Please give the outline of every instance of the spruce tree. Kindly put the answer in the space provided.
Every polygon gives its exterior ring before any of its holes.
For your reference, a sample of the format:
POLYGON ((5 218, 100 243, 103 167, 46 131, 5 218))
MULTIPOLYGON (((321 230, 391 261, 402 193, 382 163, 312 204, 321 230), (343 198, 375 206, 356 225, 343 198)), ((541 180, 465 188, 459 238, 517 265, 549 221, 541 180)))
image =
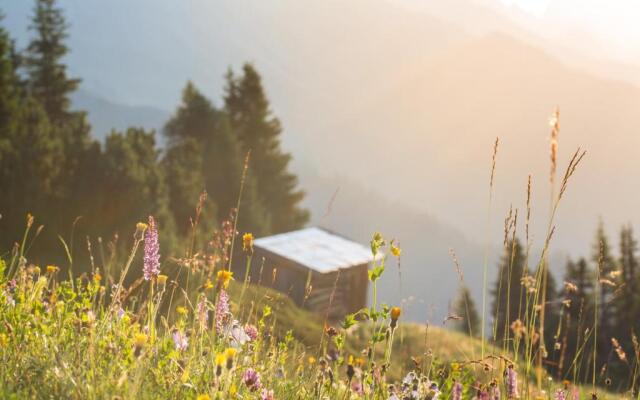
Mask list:
POLYGON ((630 340, 632 331, 638 332, 639 325, 637 321, 638 312, 640 312, 640 295, 638 292, 638 279, 637 275, 638 263, 637 252, 638 248, 638 244, 633 234, 633 229, 630 224, 622 227, 620 235, 620 256, 619 260, 620 270, 620 274, 615 281, 620 288, 615 293, 613 302, 614 310, 614 322, 619 335, 618 340, 623 340, 630 343, 630 340))
MULTIPOLYGON (((178 224, 188 225, 184 223, 191 217, 200 193, 206 189, 210 202, 205 209, 214 217, 213 223, 227 219, 232 209, 236 208, 243 177, 244 161, 240 144, 231 131, 226 114, 216 109, 210 101, 189 81, 183 91, 182 102, 175 114, 165 127, 165 134, 168 139, 168 150, 164 161, 171 195, 171 209, 178 224)), ((261 203, 257 200, 255 178, 250 175, 245 177, 238 226, 240 231, 253 231, 257 236, 268 232, 268 224, 261 203)))
POLYGON ((577 357, 580 348, 586 340, 584 334, 593 327, 593 295, 594 281, 593 272, 584 258, 580 258, 577 262, 567 261, 565 276, 565 282, 562 294, 563 295, 564 315, 561 336, 559 340, 562 345, 560 361, 561 373, 565 376, 573 376, 576 380, 578 372, 586 366, 587 361, 585 357, 577 357))
POLYGON ((480 325, 481 321, 473 299, 468 288, 464 284, 460 289, 458 296, 454 305, 454 314, 460 318, 454 326, 456 330, 474 337, 479 335, 480 329, 480 325))
POLYGON ((592 261, 597 269, 600 277, 599 287, 600 291, 598 300, 599 306, 599 315, 598 328, 603 338, 610 338, 613 321, 610 304, 615 290, 613 283, 611 274, 616 268, 616 261, 612 255, 609 240, 604 229, 604 225, 602 220, 600 220, 596 231, 596 236, 593 246, 592 261))
MULTIPOLYGON (((19 84, 14 57, 13 45, 8 33, 4 28, 0 26, 0 134, 0 143, 5 142, 9 136, 11 131, 15 128, 15 114, 18 107, 19 97, 19 84)), ((0 10, 0 23, 4 17, 0 10)))
MULTIPOLYGON (((12 243, 20 238, 25 226, 25 216, 28 212, 37 216, 36 222, 48 225, 56 219, 56 213, 51 213, 51 205, 54 204, 60 189, 58 184, 63 171, 64 156, 62 143, 50 124, 47 116, 39 103, 21 90, 12 42, 5 30, 0 27, 0 187, 4 188, 0 200, 0 250, 8 250, 12 243)), ((37 243, 35 249, 43 243, 37 243)))
POLYGON ((510 325, 517 319, 523 319, 519 313, 524 313, 525 301, 525 294, 521 284, 521 280, 525 271, 525 255, 521 243, 516 237, 515 240, 509 240, 506 246, 498 267, 498 275, 492 291, 493 300, 492 309, 494 313, 494 335, 497 340, 507 340, 510 334, 510 325))
POLYGON ((55 125, 63 123, 69 116, 70 101, 69 96, 79 85, 79 79, 72 79, 67 76, 66 66, 62 61, 69 50, 64 42, 67 37, 67 25, 62 11, 56 4, 56 0, 37 0, 30 28, 36 33, 35 38, 30 42, 26 59, 26 65, 29 75, 29 88, 34 98, 40 101, 51 122, 55 125))
POLYGON ((240 140, 244 153, 251 153, 250 170, 256 180, 258 196, 268 213, 271 231, 275 233, 301 228, 309 220, 309 213, 300 206, 305 193, 298 189, 297 177, 288 170, 291 155, 282 151, 280 145, 280 136, 282 128, 279 120, 273 116, 259 74, 251 64, 244 64, 242 75, 236 78, 231 70, 227 76, 227 82, 225 98, 225 109, 228 113, 232 129, 240 140))
POLYGON ((63 157, 59 167, 65 172, 57 176, 54 186, 55 190, 48 202, 49 208, 58 211, 54 213, 49 212, 48 223, 40 241, 44 249, 54 250, 60 247, 58 235, 69 238, 74 229, 73 224, 80 217, 85 216, 92 205, 88 197, 94 193, 96 161, 99 157, 99 144, 90 137, 90 127, 87 122, 85 113, 71 110, 70 94, 78 87, 80 80, 68 77, 66 66, 63 61, 68 49, 65 43, 67 36, 67 26, 62 9, 58 7, 55 0, 36 0, 30 30, 35 33, 28 46, 26 55, 21 63, 27 70, 27 79, 24 84, 30 97, 40 104, 46 115, 52 130, 51 136, 61 144, 63 157))

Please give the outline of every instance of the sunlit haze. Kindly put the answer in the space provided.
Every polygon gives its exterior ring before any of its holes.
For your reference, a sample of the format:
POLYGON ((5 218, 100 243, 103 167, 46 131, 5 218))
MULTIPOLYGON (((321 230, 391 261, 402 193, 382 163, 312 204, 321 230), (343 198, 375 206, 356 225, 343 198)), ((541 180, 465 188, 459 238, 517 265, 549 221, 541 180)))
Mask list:
POLYGON ((505 5, 517 7, 544 22, 551 23, 556 31, 564 35, 571 36, 576 40, 581 40, 591 41, 591 51, 595 48, 605 52, 605 54, 620 61, 640 64, 640 2, 633 0, 613 0, 609 1, 599 0, 501 0, 505 5))

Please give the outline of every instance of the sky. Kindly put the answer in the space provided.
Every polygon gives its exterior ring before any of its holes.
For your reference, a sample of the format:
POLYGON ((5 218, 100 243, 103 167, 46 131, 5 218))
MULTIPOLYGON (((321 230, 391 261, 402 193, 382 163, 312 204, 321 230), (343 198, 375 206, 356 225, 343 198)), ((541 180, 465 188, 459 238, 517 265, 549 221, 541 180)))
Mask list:
POLYGON ((619 62, 635 64, 640 64, 640 9, 640 1, 635 0, 499 0, 507 6, 514 6, 545 23, 550 23, 557 29, 565 29, 563 33, 577 40, 585 40, 585 34, 593 37, 594 41, 589 46, 597 47, 619 62))

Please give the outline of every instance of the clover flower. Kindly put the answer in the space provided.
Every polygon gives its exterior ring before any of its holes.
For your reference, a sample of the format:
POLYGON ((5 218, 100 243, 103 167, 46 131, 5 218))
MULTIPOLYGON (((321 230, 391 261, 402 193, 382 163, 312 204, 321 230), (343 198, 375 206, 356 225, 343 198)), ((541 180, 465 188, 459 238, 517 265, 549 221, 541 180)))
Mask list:
POLYGON ((244 327, 244 330, 250 341, 255 341, 258 337, 258 332, 257 328, 253 325, 252 325, 249 324, 244 327))
POLYGON ((148 281, 156 277, 160 271, 160 258, 157 226, 153 217, 149 215, 149 227, 146 229, 144 237, 144 268, 143 266, 144 279, 148 281))
POLYGON ((261 387, 261 378, 259 373, 252 368, 248 368, 244 373, 242 378, 243 382, 247 387, 250 391, 258 391, 261 387))

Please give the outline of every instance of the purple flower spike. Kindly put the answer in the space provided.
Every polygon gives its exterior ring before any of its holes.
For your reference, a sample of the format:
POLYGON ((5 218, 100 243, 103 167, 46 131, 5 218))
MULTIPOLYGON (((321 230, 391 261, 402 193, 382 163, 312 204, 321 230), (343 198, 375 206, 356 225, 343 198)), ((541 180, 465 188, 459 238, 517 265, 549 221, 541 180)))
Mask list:
POLYGON ((230 312, 229 307, 229 299, 228 295, 224 289, 221 289, 220 291, 218 300, 216 305, 215 320, 216 330, 218 333, 222 333, 228 321, 228 316, 230 312))
POLYGON ((160 260, 158 236, 157 226, 153 217, 149 215, 149 222, 147 230, 145 233, 144 242, 144 265, 143 267, 144 279, 148 281, 156 277, 160 272, 160 260))

